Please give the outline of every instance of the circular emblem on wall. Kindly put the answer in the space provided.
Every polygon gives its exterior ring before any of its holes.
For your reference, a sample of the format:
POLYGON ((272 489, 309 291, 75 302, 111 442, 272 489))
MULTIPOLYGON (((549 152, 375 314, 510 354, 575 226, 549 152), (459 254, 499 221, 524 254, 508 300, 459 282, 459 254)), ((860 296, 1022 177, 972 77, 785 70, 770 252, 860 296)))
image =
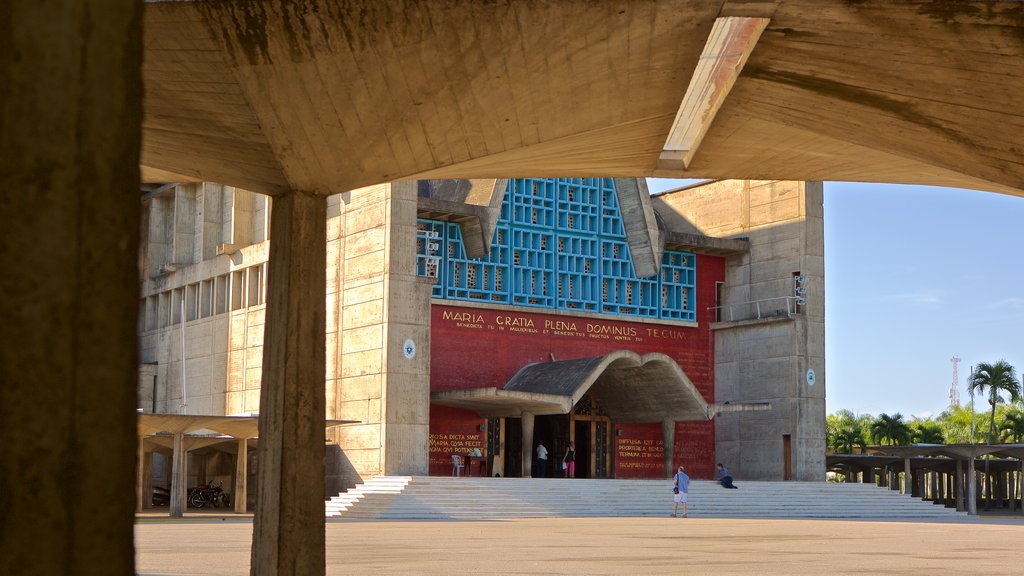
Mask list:
POLYGON ((806 381, 809 386, 814 386, 816 382, 816 375, 813 369, 808 369, 806 375, 806 381))
POLYGON ((415 342, 411 339, 406 339, 403 344, 403 353, 406 359, 410 360, 414 358, 416 354, 416 347, 415 342))

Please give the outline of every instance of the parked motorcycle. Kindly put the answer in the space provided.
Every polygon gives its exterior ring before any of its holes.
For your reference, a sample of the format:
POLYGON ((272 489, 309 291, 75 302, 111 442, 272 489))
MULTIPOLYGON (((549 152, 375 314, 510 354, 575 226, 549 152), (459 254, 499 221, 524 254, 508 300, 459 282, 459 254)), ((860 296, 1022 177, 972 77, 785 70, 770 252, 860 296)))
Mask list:
POLYGON ((227 507, 229 504, 228 499, 228 495, 223 492, 222 483, 211 483, 199 485, 189 490, 187 500, 190 507, 197 508, 201 508, 207 505, 218 507, 222 506, 227 507))
POLYGON ((153 506, 169 506, 170 500, 170 491, 166 488, 158 486, 153 486, 153 492, 151 501, 153 506))

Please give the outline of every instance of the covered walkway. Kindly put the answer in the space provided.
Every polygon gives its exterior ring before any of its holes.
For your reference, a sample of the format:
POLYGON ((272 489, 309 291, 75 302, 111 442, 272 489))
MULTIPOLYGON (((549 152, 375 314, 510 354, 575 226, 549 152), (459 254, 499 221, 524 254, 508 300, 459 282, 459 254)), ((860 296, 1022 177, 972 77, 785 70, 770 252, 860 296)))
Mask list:
MULTIPOLYGON (((170 517, 182 517, 186 509, 189 473, 188 466, 189 454, 211 449, 234 456, 235 463, 231 485, 225 488, 235 513, 248 512, 249 449, 257 443, 259 428, 259 416, 222 416, 144 413, 138 413, 138 459, 136 489, 136 512, 143 512, 151 500, 154 485, 153 472, 153 453, 159 453, 170 459, 169 512, 170 517)), ((199 462, 199 483, 206 483, 206 457, 199 462)), ((344 420, 326 420, 326 429, 356 422, 344 420)))
POLYGON ((988 511, 994 501, 995 507, 1024 515, 1021 499, 1024 494, 1024 444, 953 444, 949 445, 874 446, 867 448, 867 454, 829 454, 826 459, 829 470, 844 473, 848 482, 856 482, 859 477, 864 483, 876 483, 918 497, 942 503, 973 515, 978 513, 978 504, 982 503, 988 511))

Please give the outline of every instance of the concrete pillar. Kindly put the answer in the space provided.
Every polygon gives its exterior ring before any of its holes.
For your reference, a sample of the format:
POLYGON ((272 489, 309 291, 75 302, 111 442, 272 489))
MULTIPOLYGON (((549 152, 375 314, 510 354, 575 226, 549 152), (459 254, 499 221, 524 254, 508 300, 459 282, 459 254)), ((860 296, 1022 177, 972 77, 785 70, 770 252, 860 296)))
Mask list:
POLYGON ((184 433, 175 433, 173 439, 172 464, 170 494, 169 513, 171 517, 182 517, 186 507, 187 453, 184 443, 184 433))
POLYGON ((910 458, 904 458, 904 471, 903 494, 911 494, 912 490, 912 482, 911 463, 910 458))
POLYGON ((956 490, 956 507, 957 511, 962 511, 966 510, 964 499, 964 494, 963 461, 957 458, 956 465, 956 480, 955 484, 956 490))
POLYGON ((136 464, 136 512, 142 512, 144 507, 146 490, 145 492, 145 463, 144 440, 144 436, 138 436, 138 442, 136 464))
POLYGON ((662 423, 662 428, 664 448, 664 469, 667 477, 671 477, 675 474, 675 469, 673 465, 673 459, 675 440, 675 435, 676 425, 675 421, 665 419, 662 423))
POLYGON ((133 537, 137 448, 136 401, 138 361, 136 330, 138 303, 139 164, 141 108, 141 2, 59 2, 32 0, 4 0, 0 18, 3 37, 0 64, 0 271, 0 494, 3 526, 0 530, 0 574, 95 574, 126 575, 134 573, 133 537))
POLYGON ((534 427, 535 419, 534 414, 527 412, 523 412, 521 416, 522 440, 522 477, 527 478, 532 477, 532 463, 534 427))
POLYGON ((248 470, 247 463, 248 459, 247 450, 247 439, 243 438, 237 441, 238 446, 237 451, 234 492, 232 496, 234 505, 234 511, 237 513, 245 513, 247 510, 247 484, 248 470))
POLYGON ((325 571, 325 420, 326 199, 309 193, 294 191, 274 197, 271 224, 262 384, 260 402, 258 460, 258 495, 254 524, 251 575, 322 575, 325 571))
POLYGON ((973 454, 969 459, 968 464, 967 477, 968 475, 967 498, 967 510, 969 515, 977 515, 977 475, 975 469, 975 460, 973 454))

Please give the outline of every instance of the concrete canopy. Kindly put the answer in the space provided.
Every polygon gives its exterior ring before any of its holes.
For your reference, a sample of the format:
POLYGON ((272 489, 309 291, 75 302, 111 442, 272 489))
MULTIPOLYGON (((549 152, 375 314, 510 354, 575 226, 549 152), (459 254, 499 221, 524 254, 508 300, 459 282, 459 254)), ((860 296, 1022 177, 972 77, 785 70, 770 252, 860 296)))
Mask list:
POLYGON ((603 411, 617 422, 626 423, 697 420, 709 420, 713 414, 707 403, 687 376, 671 358, 661 353, 652 353, 641 356, 627 350, 620 350, 598 357, 530 364, 519 370, 501 390, 490 388, 431 393, 433 403, 475 410, 483 415, 494 416, 518 415, 526 411, 536 415, 568 413, 588 391, 599 400, 603 411))
MULTIPOLYGON (((137 419, 139 436, 148 436, 160 433, 173 434, 186 434, 203 430, 210 430, 224 436, 242 439, 258 437, 258 416, 222 416, 200 415, 144 413, 139 413, 137 419)), ((327 419, 326 428, 358 422, 350 420, 335 420, 327 419)))
POLYGON ((1024 8, 1016 1, 919 2, 882 0, 655 1, 618 3, 571 0, 560 2, 392 1, 256 0, 208 2, 150 2, 145 4, 143 172, 217 181, 271 194, 295 189, 326 195, 393 179, 537 176, 635 176, 868 181, 946 185, 1022 194, 1024 173, 1019 134, 1024 125, 1024 8), (769 18, 767 25, 722 103, 688 169, 659 169, 658 159, 717 17, 769 18))

